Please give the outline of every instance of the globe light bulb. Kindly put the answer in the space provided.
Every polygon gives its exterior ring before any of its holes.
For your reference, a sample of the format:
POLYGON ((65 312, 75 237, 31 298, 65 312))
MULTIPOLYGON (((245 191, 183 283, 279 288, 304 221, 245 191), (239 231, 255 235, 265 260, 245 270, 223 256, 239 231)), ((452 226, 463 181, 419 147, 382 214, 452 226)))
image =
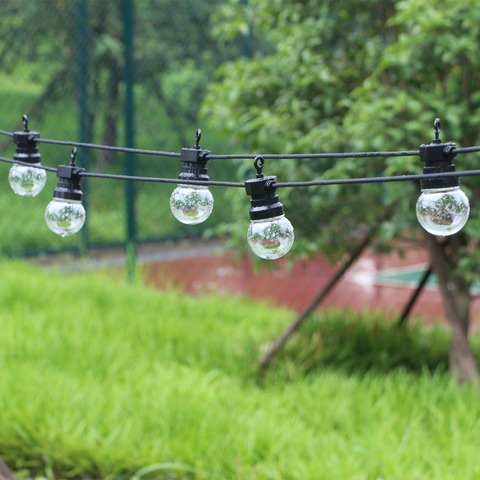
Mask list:
MULTIPOLYGON (((214 201, 213 197, 207 186, 203 185, 191 185, 179 183, 179 184, 170 197, 170 207, 173 214, 179 221, 185 224, 192 225, 201 223, 209 217, 213 209, 214 201)), ((194 148, 183 148, 181 152, 182 170, 178 178, 180 180, 209 181, 209 177, 207 173, 207 164, 210 152, 200 148, 201 129, 196 130, 196 140, 194 148)))
POLYGON ((80 200, 74 200, 55 198, 47 205, 45 212, 45 218, 48 228, 53 232, 63 237, 69 236, 78 232, 83 226, 86 220, 86 212, 80 200))
POLYGON ((41 164, 39 163, 29 166, 16 164, 10 169, 8 177, 9 183, 13 191, 20 196, 30 197, 34 197, 42 191, 46 183, 47 178, 46 171, 40 168, 35 168, 41 164))
POLYGON ((182 223, 192 225, 201 223, 207 219, 213 211, 214 199, 208 187, 193 185, 179 185, 172 193, 170 200, 170 207, 174 216, 182 223))
POLYGON ((265 177, 262 172, 264 161, 263 157, 260 156, 255 159, 254 163, 257 173, 256 178, 245 182, 246 193, 251 196, 251 207, 249 212, 251 221, 247 231, 247 241, 252 251, 261 258, 268 260, 276 260, 288 253, 292 246, 294 241, 294 231, 292 225, 289 220, 285 217, 283 205, 276 194, 276 188, 275 184, 277 179, 273 176, 265 177))
POLYGON ((469 201, 467 197, 460 187, 456 187, 432 189, 424 189, 416 204, 416 212, 418 220, 422 227, 428 232, 434 235, 443 236, 453 235, 459 231, 466 224, 470 212, 469 201))
POLYGON ((293 227, 289 220, 283 215, 271 218, 251 221, 247 233, 247 240, 252 251, 258 256, 264 259, 273 260, 283 257, 291 248, 294 242, 294 232, 293 227))
POLYGON ((24 127, 23 131, 14 132, 13 138, 16 148, 14 156, 14 160, 22 163, 14 164, 10 170, 8 178, 10 186, 15 193, 21 196, 29 197, 33 197, 39 194, 45 186, 47 177, 45 169, 40 168, 41 156, 37 147, 37 140, 39 137, 39 133, 28 130, 28 118, 25 114, 22 118, 24 127))
POLYGON ((454 143, 442 143, 440 136, 441 121, 437 117, 434 122, 435 139, 429 144, 420 146, 420 159, 424 162, 423 173, 430 176, 421 180, 421 194, 416 205, 416 213, 418 221, 425 230, 431 234, 441 236, 446 236, 455 234, 464 226, 468 219, 470 211, 469 200, 459 186, 459 177, 454 175, 456 170, 453 160, 456 155, 454 143))
POLYGON ((47 205, 44 216, 48 227, 51 231, 63 237, 69 236, 78 232, 84 226, 86 219, 86 212, 81 202, 83 194, 80 188, 81 174, 84 170, 75 166, 74 162, 77 152, 75 147, 72 152, 70 165, 62 165, 57 168, 58 184, 53 193, 53 200, 47 205))

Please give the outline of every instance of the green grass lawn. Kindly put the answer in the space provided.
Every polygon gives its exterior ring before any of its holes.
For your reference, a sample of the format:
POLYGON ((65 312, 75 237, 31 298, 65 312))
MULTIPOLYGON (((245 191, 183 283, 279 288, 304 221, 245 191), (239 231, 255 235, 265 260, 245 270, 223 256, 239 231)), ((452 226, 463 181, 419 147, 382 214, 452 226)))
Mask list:
POLYGON ((458 386, 444 373, 447 337, 444 331, 428 331, 417 328, 402 333, 379 317, 331 312, 310 322, 282 354, 262 385, 256 381, 257 359, 268 343, 292 320, 293 313, 243 299, 186 296, 175 292, 159 293, 140 286, 127 286, 110 274, 67 275, 41 271, 22 263, 0 263, 0 295, 0 455, 21 479, 36 475, 48 478, 247 479, 261 480, 372 479, 477 479, 480 475, 478 456, 480 417, 480 395, 474 387, 458 386), (387 361, 396 344, 402 353, 387 361))

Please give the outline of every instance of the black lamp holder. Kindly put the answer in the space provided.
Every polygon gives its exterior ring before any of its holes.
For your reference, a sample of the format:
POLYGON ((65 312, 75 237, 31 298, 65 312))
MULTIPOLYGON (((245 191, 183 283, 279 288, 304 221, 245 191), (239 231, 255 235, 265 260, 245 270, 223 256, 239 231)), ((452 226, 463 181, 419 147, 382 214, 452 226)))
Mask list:
MULTIPOLYGON (((420 145, 420 158, 424 163, 423 174, 437 174, 451 172, 456 172, 453 160, 456 155, 454 151, 456 147, 456 143, 442 143, 439 137, 441 125, 440 118, 435 118, 434 125, 435 138, 429 145, 420 145)), ((459 186, 459 178, 454 176, 444 177, 440 177, 421 180, 421 190, 451 188, 459 186)))
POLYGON ((76 167, 74 163, 77 152, 76 148, 74 148, 71 155, 71 161, 70 165, 60 165, 57 169, 58 184, 53 193, 53 198, 71 200, 81 201, 83 196, 80 185, 81 179, 81 173, 86 170, 83 168, 76 167))
POLYGON ((180 159, 183 163, 182 170, 178 178, 182 180, 195 180, 208 181, 209 177, 207 173, 207 164, 209 157, 210 151, 204 150, 201 149, 199 144, 201 136, 201 131, 199 128, 196 133, 196 145, 192 148, 183 148, 181 151, 181 155, 180 159))
POLYGON ((31 164, 37 164, 41 162, 41 155, 39 152, 37 145, 37 139, 40 135, 39 133, 28 129, 28 119, 27 115, 23 115, 22 119, 24 127, 23 131, 14 132, 13 137, 13 141, 16 146, 14 157, 15 161, 31 164))
POLYGON ((257 171, 256 178, 245 181, 245 187, 247 195, 251 196, 251 207, 249 212, 251 220, 261 220, 276 217, 284 214, 283 204, 279 202, 278 196, 276 194, 276 187, 274 186, 277 181, 277 176, 269 176, 265 177, 262 172, 264 163, 263 157, 259 156, 254 160, 254 165, 257 171))

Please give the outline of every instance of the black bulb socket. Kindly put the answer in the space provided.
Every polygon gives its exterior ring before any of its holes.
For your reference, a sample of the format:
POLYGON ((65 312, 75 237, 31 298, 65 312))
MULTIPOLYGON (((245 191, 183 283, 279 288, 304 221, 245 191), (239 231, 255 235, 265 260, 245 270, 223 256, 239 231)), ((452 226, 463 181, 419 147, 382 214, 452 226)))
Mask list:
POLYGON ((70 165, 66 166, 62 165, 57 168, 58 184, 53 193, 53 198, 60 199, 81 201, 83 196, 80 185, 81 179, 81 172, 85 171, 85 169, 70 165))
POLYGON ((207 181, 210 179, 207 173, 207 164, 209 157, 210 151, 193 148, 183 148, 181 151, 181 155, 180 159, 183 163, 182 170, 178 178, 181 180, 188 180, 207 181))
POLYGON ((274 185, 277 181, 277 176, 268 176, 264 177, 261 173, 255 179, 247 180, 245 183, 245 187, 247 195, 251 196, 251 207, 249 212, 251 220, 261 220, 276 217, 284 214, 283 204, 279 202, 278 196, 276 194, 276 188, 274 185))
POLYGON ((14 160, 20 162, 31 164, 37 164, 41 162, 41 155, 39 152, 37 145, 37 140, 40 136, 38 132, 30 131, 19 131, 13 133, 13 141, 17 147, 14 156, 14 160))
MULTIPOLYGON (((437 174, 455 172, 456 170, 453 160, 456 155, 454 151, 456 147, 456 143, 433 143, 420 146, 420 158, 424 164, 423 171, 424 174, 437 174)), ((458 177, 453 176, 443 177, 440 176, 435 178, 421 180, 421 190, 436 189, 441 189, 458 187, 460 183, 458 177)))

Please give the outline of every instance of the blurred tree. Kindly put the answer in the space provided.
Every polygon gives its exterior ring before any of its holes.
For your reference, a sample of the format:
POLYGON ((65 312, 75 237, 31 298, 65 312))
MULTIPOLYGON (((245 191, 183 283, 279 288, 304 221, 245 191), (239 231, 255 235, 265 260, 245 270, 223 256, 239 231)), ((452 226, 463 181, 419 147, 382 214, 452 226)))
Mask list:
MULTIPOLYGON (((17 0, 5 0, 0 3, 0 64, 3 73, 10 74, 13 78, 21 76, 28 77, 34 85, 42 85, 43 92, 32 106, 30 110, 41 116, 42 110, 47 101, 65 95, 65 86, 72 74, 71 55, 73 49, 71 32, 74 31, 74 17, 67 14, 64 3, 54 0, 49 4, 56 12, 56 16, 46 14, 45 2, 21 2, 17 0), (55 22, 61 25, 61 29, 55 28, 55 22)), ((21 113, 18 117, 20 128, 21 120, 21 113)))
MULTIPOLYGON (((89 98, 92 109, 90 118, 91 128, 101 143, 116 144, 121 118, 123 71, 123 24, 121 0, 106 1, 80 0, 75 1, 56 0, 28 2, 21 0, 3 0, 0 5, 0 65, 4 71, 17 75, 22 72, 33 82, 44 86, 43 93, 34 106, 36 117, 40 116, 45 103, 53 103, 66 97, 74 98, 76 94, 76 57, 78 48, 86 48, 77 44, 76 5, 78 1, 86 2, 88 9, 89 98)), ((221 62, 240 55, 242 48, 240 43, 218 43, 210 32, 210 17, 222 0, 211 0, 204 2, 193 0, 145 0, 134 3, 136 22, 135 37, 135 82, 143 96, 161 104, 175 129, 180 144, 188 145, 193 141, 184 137, 183 130, 196 128, 197 115, 204 92, 213 73, 221 62)), ((112 152, 100 152, 97 158, 107 160, 112 152)))
MULTIPOLYGON (((215 126, 240 143, 247 142, 253 150, 277 152, 416 149, 420 143, 430 143, 434 117, 441 116, 449 136, 444 141, 454 140, 463 145, 479 143, 478 122, 480 96, 478 92, 480 12, 475 0, 385 0, 381 2, 337 0, 273 0, 269 2, 251 0, 249 7, 256 34, 271 43, 272 53, 224 64, 220 70, 221 81, 211 87, 203 110, 215 126)), ((478 277, 478 238, 480 214, 474 210, 466 227, 447 242, 422 232, 415 217, 415 204, 419 194, 418 185, 400 183, 311 189, 283 189, 281 194, 297 234, 296 251, 301 254, 322 251, 333 260, 351 248, 352 241, 381 215, 388 215, 379 232, 380 246, 399 238, 420 243, 428 250, 439 283, 445 309, 452 331, 450 370, 459 381, 473 381, 476 377, 475 363, 468 341, 472 281, 478 277)), ((278 174, 280 180, 306 180, 395 174, 422 171, 419 158, 401 158, 329 161, 280 161, 273 166, 267 163, 265 172, 278 174)), ((228 36, 243 26, 236 15, 224 16, 233 20, 222 25, 221 33, 228 36)), ((478 195, 477 180, 469 180, 467 190, 473 203, 478 195)), ((233 0, 223 10, 229 12, 244 8, 240 0, 233 0)), ((474 164, 473 155, 459 159, 466 168, 474 164)))

